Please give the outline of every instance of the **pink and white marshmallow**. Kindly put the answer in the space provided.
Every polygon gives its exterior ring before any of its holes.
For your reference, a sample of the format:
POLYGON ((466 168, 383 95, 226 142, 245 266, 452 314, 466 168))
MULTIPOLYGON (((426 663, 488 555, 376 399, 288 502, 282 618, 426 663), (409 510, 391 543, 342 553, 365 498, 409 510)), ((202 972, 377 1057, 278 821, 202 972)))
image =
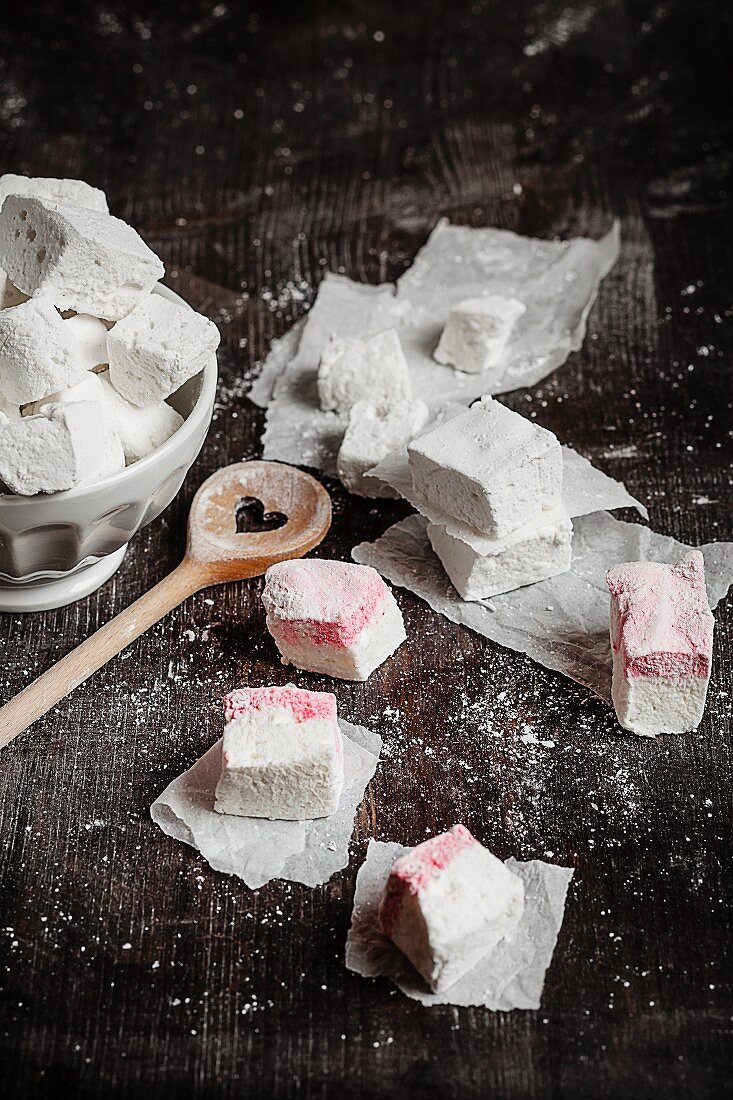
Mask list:
POLYGON ((707 599, 703 555, 695 549, 675 565, 650 562, 634 562, 617 565, 608 572, 607 581, 611 596, 610 633, 613 658, 612 698, 619 722, 626 729, 644 736, 688 732, 697 728, 703 715, 711 669, 714 621, 707 599))
POLYGON ((475 839, 460 823, 447 832, 423 842, 396 860, 391 869, 379 907, 380 929, 408 958, 434 992, 441 992, 453 985, 470 970, 519 924, 524 908, 524 882, 475 839))
POLYGON ((222 749, 222 768, 215 794, 215 809, 218 813, 249 817, 290 820, 308 820, 330 816, 338 809, 344 781, 343 741, 337 718, 336 698, 330 693, 307 691, 289 685, 284 687, 245 688, 234 691, 224 699, 225 726, 222 749))
POLYGON ((266 623, 285 664, 292 664, 301 669, 349 680, 363 681, 405 641, 406 635, 401 613, 390 590, 376 571, 370 567, 336 561, 316 559, 298 559, 275 564, 268 569, 262 598, 267 614, 266 623))

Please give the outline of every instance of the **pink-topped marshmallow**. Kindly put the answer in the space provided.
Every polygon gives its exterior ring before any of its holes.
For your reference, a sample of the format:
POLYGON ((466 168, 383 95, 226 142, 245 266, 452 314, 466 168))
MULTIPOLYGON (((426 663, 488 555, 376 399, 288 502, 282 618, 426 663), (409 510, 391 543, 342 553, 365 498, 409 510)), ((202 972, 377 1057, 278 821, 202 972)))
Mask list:
POLYGON ((332 815, 338 807, 343 786, 343 741, 337 718, 336 700, 333 694, 302 690, 290 685, 283 687, 244 688, 234 691, 224 699, 225 726, 222 749, 222 770, 216 789, 215 808, 219 813, 276 819, 307 820, 332 815))
POLYGON ((356 564, 318 559, 298 559, 275 564, 267 570, 263 597, 267 626, 277 645, 283 661, 302 669, 350 680, 366 680, 376 667, 397 649, 406 637, 401 613, 389 588, 374 569, 356 564))
POLYGON ((697 729, 703 714, 711 668, 714 619, 709 607, 705 584, 703 555, 695 549, 675 565, 651 562, 634 562, 617 565, 607 573, 607 581, 611 596, 610 631, 613 660, 612 698, 620 724, 635 733, 648 736, 664 733, 682 733, 697 729))
POLYGON ((398 858, 392 867, 380 904, 379 921, 381 929, 409 959, 435 993, 451 987, 519 923, 524 909, 524 886, 522 880, 476 840, 464 826, 456 825, 450 831, 425 841, 398 858))

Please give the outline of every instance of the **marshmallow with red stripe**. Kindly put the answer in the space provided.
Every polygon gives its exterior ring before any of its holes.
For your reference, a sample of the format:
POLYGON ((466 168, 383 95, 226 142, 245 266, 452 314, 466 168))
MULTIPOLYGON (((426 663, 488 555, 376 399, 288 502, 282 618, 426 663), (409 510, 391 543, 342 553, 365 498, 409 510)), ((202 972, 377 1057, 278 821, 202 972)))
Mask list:
POLYGON ((610 632, 613 660, 612 700, 621 726, 640 735, 652 736, 663 733, 685 733, 697 728, 703 716, 711 670, 714 620, 707 598, 702 553, 694 549, 675 565, 651 562, 634 562, 617 565, 607 573, 607 582, 611 595, 610 632))
POLYGON ((382 931, 406 955, 433 992, 441 992, 453 985, 471 969, 519 924, 524 908, 524 882, 475 839, 465 827, 459 824, 447 832, 425 841, 398 858, 391 869, 379 907, 379 924, 382 931))
POLYGON ((342 735, 338 724, 336 700, 334 694, 300 689, 289 685, 284 687, 243 688, 230 693, 224 700, 225 727, 222 748, 222 768, 215 794, 215 810, 220 813, 248 817, 290 820, 308 820, 330 816, 338 809, 344 779, 342 735))
POLYGON ((278 563, 267 570, 263 596, 268 630, 274 639, 285 664, 292 664, 301 669, 349 680, 363 681, 399 647, 406 638, 402 615, 390 590, 376 571, 370 567, 336 561, 317 559, 298 559, 278 563))

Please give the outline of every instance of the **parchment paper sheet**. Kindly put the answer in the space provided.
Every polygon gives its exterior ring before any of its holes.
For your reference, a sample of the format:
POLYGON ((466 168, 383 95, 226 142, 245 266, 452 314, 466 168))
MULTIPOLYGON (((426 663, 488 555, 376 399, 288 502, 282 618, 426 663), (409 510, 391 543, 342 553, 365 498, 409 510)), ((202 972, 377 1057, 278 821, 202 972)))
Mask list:
POLYGON ((257 889, 276 877, 314 886, 327 881, 348 863, 348 845, 352 834, 355 812, 376 769, 382 744, 380 735, 340 719, 344 745, 345 782, 339 809, 332 817, 308 822, 278 821, 222 815, 213 810, 215 787, 221 771, 221 738, 191 768, 172 782, 151 806, 151 818, 168 835, 196 848, 214 870, 238 876, 250 889, 257 889))
POLYGON ((263 440, 263 458, 305 465, 335 474, 335 461, 346 424, 346 418, 319 410, 316 389, 317 370, 321 352, 331 334, 349 337, 370 335, 390 327, 397 328, 410 369, 415 394, 437 407, 453 400, 465 405, 484 393, 500 393, 537 383, 567 359, 568 354, 582 345, 587 319, 601 280, 615 263, 619 249, 618 224, 598 242, 582 238, 564 242, 535 240, 502 230, 455 227, 441 220, 414 263, 397 284, 367 285, 331 273, 324 278, 300 336, 279 341, 264 364, 262 384, 255 387, 253 400, 264 403, 282 363, 297 342, 297 349, 275 382, 263 440), (518 297, 528 308, 518 324, 500 370, 471 375, 435 363, 431 356, 452 305, 462 299, 491 292, 518 297))
POLYGON ((483 1006, 496 1011, 539 1008, 546 970, 550 964, 563 918, 566 896, 573 870, 535 860, 523 863, 510 859, 506 861, 507 867, 522 878, 525 884, 525 910, 519 925, 481 960, 474 969, 441 994, 432 994, 407 959, 379 930, 377 922, 378 905, 391 866, 398 857, 409 850, 401 845, 370 840, 366 860, 358 872, 352 920, 346 943, 346 967, 366 977, 387 976, 405 995, 426 1005, 447 1004, 466 1006, 483 1006))
MULTIPOLYGON (((462 624, 504 646, 526 654, 539 663, 584 685, 610 703, 611 659, 609 636, 609 595, 605 581, 605 573, 613 564, 640 559, 676 563, 690 547, 638 524, 619 521, 605 511, 574 519, 572 566, 568 573, 480 602, 464 602, 453 587, 427 538, 425 517, 416 514, 392 526, 375 543, 360 543, 351 553, 356 562, 372 566, 394 584, 409 589, 450 620, 462 624)), ((715 608, 733 581, 733 543, 722 542, 702 545, 710 607, 715 608)))

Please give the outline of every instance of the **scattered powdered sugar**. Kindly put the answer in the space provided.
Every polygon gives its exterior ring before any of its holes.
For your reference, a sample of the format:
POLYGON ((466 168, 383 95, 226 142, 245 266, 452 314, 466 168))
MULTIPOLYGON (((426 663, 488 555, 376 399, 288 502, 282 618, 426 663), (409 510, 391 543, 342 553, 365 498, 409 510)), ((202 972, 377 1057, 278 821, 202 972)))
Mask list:
POLYGON ((366 860, 358 872, 352 920, 346 943, 346 967, 366 977, 388 976, 405 995, 426 1005, 449 1004, 465 1006, 483 1006, 496 1011, 539 1008, 546 970, 550 964, 563 918, 567 891, 574 870, 534 860, 524 864, 508 859, 505 866, 523 879, 525 887, 525 908, 518 926, 485 955, 473 969, 447 990, 432 994, 406 957, 379 929, 377 916, 379 903, 391 867, 395 860, 411 850, 398 844, 370 840, 366 860))
POLYGON ((171 782, 150 808, 152 820, 168 835, 196 848, 214 870, 238 876, 251 889, 257 889, 275 878, 299 882, 312 887, 325 882, 349 863, 348 845, 353 829, 355 812, 376 769, 382 742, 380 736, 362 727, 340 720, 344 743, 344 787, 338 811, 330 817, 306 822, 246 818, 219 814, 213 808, 215 787, 221 771, 221 738, 187 771, 171 782))

